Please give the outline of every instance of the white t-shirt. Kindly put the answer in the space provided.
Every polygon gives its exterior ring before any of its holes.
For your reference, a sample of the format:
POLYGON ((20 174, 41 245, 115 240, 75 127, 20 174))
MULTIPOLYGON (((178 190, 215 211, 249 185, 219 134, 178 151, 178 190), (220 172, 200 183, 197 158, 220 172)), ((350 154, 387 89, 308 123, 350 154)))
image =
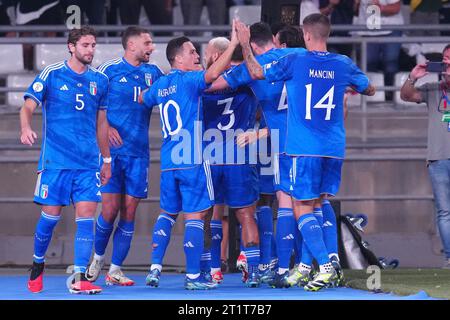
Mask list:
MULTIPOLYGON (((400 10, 397 14, 386 16, 381 15, 379 20, 375 18, 376 11, 369 7, 373 5, 373 0, 360 0, 359 12, 358 17, 354 17, 353 24, 360 25, 367 25, 369 30, 377 30, 370 25, 370 24, 378 20, 380 23, 381 28, 386 25, 402 25, 404 22, 404 20, 400 10)), ((393 31, 359 31, 354 33, 358 35, 388 35, 393 31)), ((401 1, 399 0, 379 0, 380 5, 385 5, 394 4, 401 1)))

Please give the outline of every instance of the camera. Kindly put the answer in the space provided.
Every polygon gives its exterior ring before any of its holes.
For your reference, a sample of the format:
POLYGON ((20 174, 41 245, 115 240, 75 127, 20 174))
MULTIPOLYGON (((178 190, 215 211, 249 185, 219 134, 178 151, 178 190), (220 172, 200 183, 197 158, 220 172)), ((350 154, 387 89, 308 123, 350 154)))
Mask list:
POLYGON ((447 67, 447 66, 445 63, 441 62, 428 62, 426 66, 426 70, 427 72, 438 73, 442 73, 446 71, 447 67))

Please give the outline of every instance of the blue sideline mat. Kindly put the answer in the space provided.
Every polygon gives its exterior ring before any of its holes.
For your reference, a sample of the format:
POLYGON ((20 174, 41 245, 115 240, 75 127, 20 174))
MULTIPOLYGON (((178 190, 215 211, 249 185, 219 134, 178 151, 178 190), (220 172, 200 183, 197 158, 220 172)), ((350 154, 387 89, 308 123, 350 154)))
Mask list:
POLYGON ((205 291, 193 291, 185 290, 183 286, 184 274, 163 274, 158 288, 149 287, 145 285, 145 275, 126 274, 135 280, 135 285, 130 287, 108 286, 104 285, 104 275, 96 283, 104 288, 101 294, 94 295, 80 295, 70 294, 66 287, 67 276, 59 275, 44 275, 44 290, 37 294, 30 293, 27 289, 28 276, 0 276, 1 289, 0 294, 0 300, 434 300, 422 291, 412 296, 398 296, 393 294, 379 293, 373 293, 366 291, 347 288, 334 288, 324 289, 318 292, 305 292, 303 288, 295 287, 287 289, 274 289, 264 285, 258 288, 246 288, 240 279, 241 274, 225 274, 225 281, 216 289, 205 291))

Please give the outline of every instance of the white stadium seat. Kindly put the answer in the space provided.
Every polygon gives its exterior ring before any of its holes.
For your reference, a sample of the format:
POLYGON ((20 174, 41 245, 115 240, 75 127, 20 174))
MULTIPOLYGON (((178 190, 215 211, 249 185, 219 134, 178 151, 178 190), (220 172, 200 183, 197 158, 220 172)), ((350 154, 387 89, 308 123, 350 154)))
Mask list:
MULTIPOLYGON (((367 75, 369 77, 370 81, 376 88, 384 86, 384 77, 383 73, 368 72, 367 75)), ((380 90, 376 92, 374 96, 370 96, 365 100, 369 103, 385 102, 385 92, 380 90)), ((351 95, 348 99, 347 104, 348 102, 348 106, 361 106, 361 103, 362 99, 360 94, 356 94, 358 95, 351 95)))
POLYGON ((229 9, 229 21, 232 21, 232 19, 236 18, 248 25, 258 22, 261 20, 261 6, 257 5, 242 5, 238 6, 231 6, 229 9))
POLYGON ((448 43, 422 43, 421 46, 421 51, 423 54, 434 53, 438 53, 442 54, 443 50, 447 44, 448 43))
MULTIPOLYGON (((437 82, 439 78, 437 73, 429 73, 429 74, 418 80, 415 85, 417 87, 422 85, 423 84, 431 82, 437 82)), ((400 72, 395 75, 395 81, 394 85, 399 87, 403 86, 403 85, 407 78, 409 74, 408 72, 400 72)), ((419 105, 417 103, 407 102, 402 100, 400 96, 400 91, 397 91, 394 96, 394 101, 397 105, 408 106, 415 106, 419 105)), ((420 104, 424 106, 426 105, 424 104, 420 104)))
POLYGON ((24 64, 23 59, 22 44, 2 44, 0 47, 0 55, 3 59, 0 59, 0 74, 7 74, 15 72, 20 72, 24 71, 24 64))
POLYGON ((151 56, 150 57, 150 61, 148 62, 157 65, 164 73, 168 73, 170 70, 170 65, 166 57, 166 50, 167 44, 165 43, 156 43, 154 44, 155 48, 151 56))
POLYGON ((121 44, 97 44, 96 47, 94 58, 92 64, 92 66, 96 68, 100 65, 107 61, 114 59, 116 59, 123 56, 124 50, 121 44))
POLYGON ((47 66, 51 64, 59 62, 71 58, 66 44, 39 44, 35 46, 35 70, 41 71, 47 66))
MULTIPOLYGON (((23 87, 27 88, 32 82, 36 76, 34 73, 29 73, 23 74, 12 74, 7 76, 6 83, 7 87, 11 87, 18 88, 23 87)), ((7 95, 7 102, 6 100, 7 105, 20 108, 23 104, 23 95, 25 91, 21 92, 8 92, 7 95)))

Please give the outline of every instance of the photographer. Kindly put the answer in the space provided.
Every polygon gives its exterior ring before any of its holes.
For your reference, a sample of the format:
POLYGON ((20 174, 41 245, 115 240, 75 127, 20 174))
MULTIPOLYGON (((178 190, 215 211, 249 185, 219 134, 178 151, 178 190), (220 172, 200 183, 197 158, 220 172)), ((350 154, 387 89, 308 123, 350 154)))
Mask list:
POLYGON ((446 260, 444 268, 450 269, 450 96, 450 44, 444 48, 442 63, 434 63, 418 64, 411 72, 401 89, 401 98, 405 101, 420 103, 422 102, 426 103, 428 110, 428 132, 427 155, 427 165, 432 185, 437 216, 437 223, 445 254, 446 260), (416 88, 414 85, 418 79, 423 77, 430 72, 439 72, 442 76, 442 80, 438 82, 426 83, 416 88))

